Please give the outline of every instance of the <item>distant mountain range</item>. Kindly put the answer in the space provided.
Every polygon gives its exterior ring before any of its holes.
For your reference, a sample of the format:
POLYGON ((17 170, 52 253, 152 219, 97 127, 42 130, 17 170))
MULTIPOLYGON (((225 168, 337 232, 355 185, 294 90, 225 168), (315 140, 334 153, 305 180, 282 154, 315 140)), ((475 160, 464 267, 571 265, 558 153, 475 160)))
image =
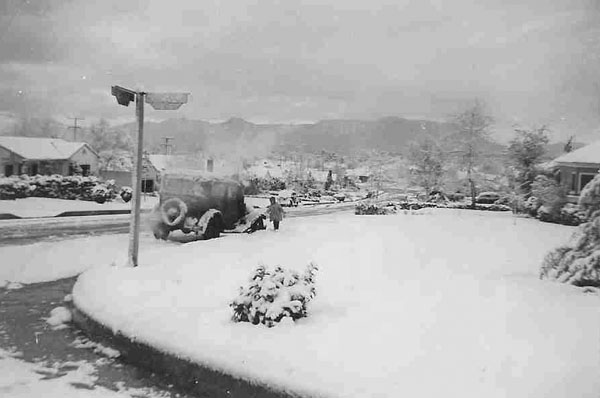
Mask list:
MULTIPOLYGON (((216 154, 249 158, 268 155, 273 152, 305 152, 317 153, 323 150, 345 155, 371 151, 384 151, 391 154, 406 154, 410 143, 423 137, 428 136, 442 140, 452 131, 452 125, 448 123, 423 120, 415 120, 396 117, 387 117, 374 120, 325 120, 310 124, 255 124, 240 118, 232 118, 224 122, 215 123, 199 120, 181 119, 169 119, 161 122, 145 121, 144 128, 144 146, 149 152, 164 153, 164 137, 173 138, 169 141, 173 153, 192 153, 200 151, 216 154)), ((37 119, 28 119, 17 126, 4 130, 3 135, 47 136, 62 137, 71 140, 74 133, 63 125, 53 120, 37 119)), ((485 143, 484 154, 498 158, 506 152, 506 146, 488 138, 485 143)), ((564 143, 553 143, 548 145, 545 159, 552 159, 563 154, 564 143)), ((137 123, 133 122, 112 127, 111 130, 120 130, 134 138, 137 132, 137 123)), ((78 133, 77 139, 89 140, 91 130, 87 127, 78 133)), ((584 145, 580 143, 575 143, 575 149, 584 145)))
MULTIPOLYGON (((322 150, 344 154, 348 154, 371 150, 384 151, 391 153, 405 153, 410 142, 426 135, 441 139, 451 131, 451 125, 444 123, 421 120, 411 120, 395 117, 388 117, 370 121, 360 120, 326 120, 311 124, 255 124, 236 117, 221 123, 211 123, 203 121, 180 119, 171 119, 161 122, 146 122, 144 127, 145 147, 154 151, 160 151, 165 137, 172 137, 173 150, 177 152, 192 152, 200 150, 211 152, 234 152, 258 154, 264 154, 274 151, 287 151, 318 152, 322 150)), ((117 126, 133 135, 138 127, 134 122, 126 125, 117 126)))

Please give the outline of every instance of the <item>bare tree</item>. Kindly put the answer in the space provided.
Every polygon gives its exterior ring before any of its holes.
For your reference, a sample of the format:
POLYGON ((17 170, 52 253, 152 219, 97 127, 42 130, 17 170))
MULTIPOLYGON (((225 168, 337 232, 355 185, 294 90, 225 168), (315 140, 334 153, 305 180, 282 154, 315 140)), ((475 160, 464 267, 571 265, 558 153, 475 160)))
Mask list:
POLYGON ((453 117, 453 122, 456 128, 455 133, 451 135, 452 154, 456 155, 459 167, 467 173, 466 177, 469 184, 473 208, 475 207, 476 195, 476 190, 475 171, 481 160, 482 151, 482 147, 489 133, 489 129, 493 121, 492 117, 488 115, 483 104, 477 100, 472 106, 453 117))

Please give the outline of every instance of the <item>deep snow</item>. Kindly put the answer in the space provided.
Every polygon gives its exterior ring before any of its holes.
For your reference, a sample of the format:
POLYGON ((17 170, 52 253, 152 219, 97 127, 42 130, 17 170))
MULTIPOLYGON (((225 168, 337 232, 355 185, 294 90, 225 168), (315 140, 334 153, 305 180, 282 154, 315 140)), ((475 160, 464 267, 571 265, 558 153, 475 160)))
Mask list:
POLYGON ((287 390, 334 397, 431 397, 450 396, 473 397, 596 397, 600 387, 600 298, 573 287, 538 280, 538 269, 544 254, 567 239, 574 229, 527 219, 513 218, 512 214, 430 209, 393 216, 357 216, 346 214, 285 220, 279 233, 271 230, 180 246, 159 245, 141 252, 139 268, 97 267, 82 274, 74 288, 74 303, 108 327, 167 351, 236 375, 287 390), (318 264, 317 295, 309 307, 309 318, 269 328, 232 322, 229 304, 257 264, 280 265, 302 271, 311 260, 318 264))
MULTIPOLYGON (((11 246, 0 246, 0 287, 10 282, 32 283, 50 281, 74 276, 91 267, 105 265, 126 258, 128 243, 126 234, 91 236, 67 240, 39 242, 27 245, 11 246)), ((167 245, 169 242, 158 242, 152 237, 143 234, 140 241, 142 247, 152 245, 167 245)))

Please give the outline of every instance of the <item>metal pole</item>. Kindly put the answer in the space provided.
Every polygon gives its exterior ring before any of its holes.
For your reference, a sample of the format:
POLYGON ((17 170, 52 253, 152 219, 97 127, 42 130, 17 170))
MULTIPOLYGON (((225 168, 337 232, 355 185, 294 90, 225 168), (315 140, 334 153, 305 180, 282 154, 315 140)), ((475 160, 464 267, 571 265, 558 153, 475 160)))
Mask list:
POLYGON ((143 138, 144 108, 144 92, 136 92, 136 111, 138 123, 138 135, 135 146, 136 150, 136 160, 134 163, 132 179, 133 191, 130 228, 129 241, 129 266, 136 267, 138 264, 138 257, 139 241, 141 185, 142 178, 143 138))

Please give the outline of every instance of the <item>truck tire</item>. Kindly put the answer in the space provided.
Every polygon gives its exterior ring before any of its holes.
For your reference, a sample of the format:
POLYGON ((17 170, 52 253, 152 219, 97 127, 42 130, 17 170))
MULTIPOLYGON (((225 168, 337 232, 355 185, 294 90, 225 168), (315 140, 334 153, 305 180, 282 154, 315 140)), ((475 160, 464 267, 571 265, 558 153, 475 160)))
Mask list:
POLYGON ((170 227, 174 227, 182 223, 186 216, 187 210, 187 206, 181 199, 177 198, 172 198, 167 200, 161 205, 160 210, 161 219, 164 224, 170 227), (173 212, 177 210, 177 216, 173 217, 173 212))

